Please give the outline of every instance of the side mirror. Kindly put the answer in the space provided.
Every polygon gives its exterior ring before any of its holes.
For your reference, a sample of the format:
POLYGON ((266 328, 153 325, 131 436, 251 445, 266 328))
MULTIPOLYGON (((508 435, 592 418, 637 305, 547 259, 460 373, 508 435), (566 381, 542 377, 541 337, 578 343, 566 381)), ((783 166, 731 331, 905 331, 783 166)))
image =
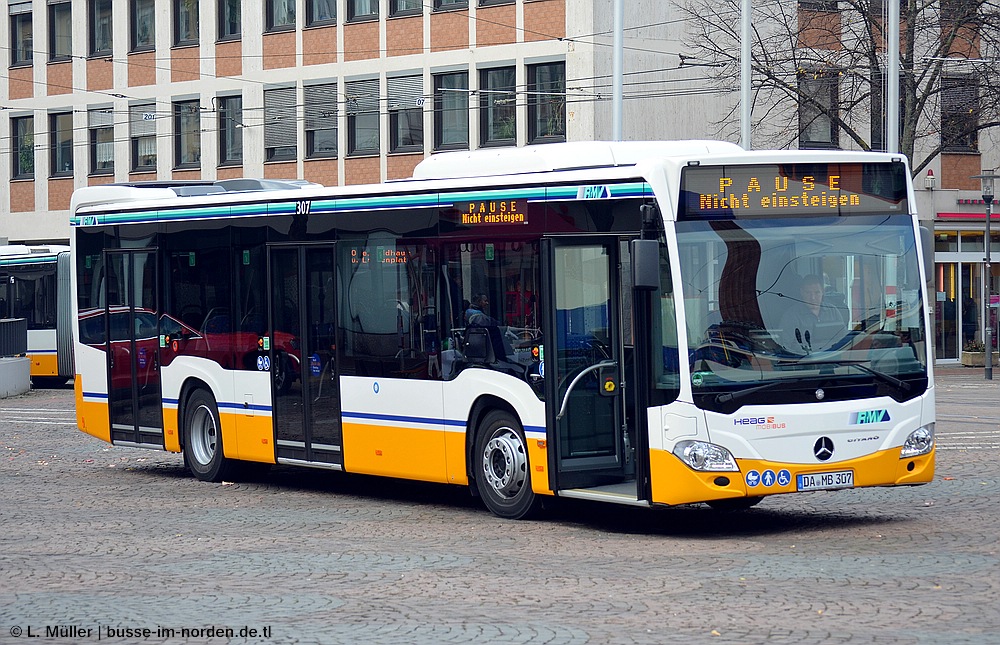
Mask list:
POLYGON ((655 240, 636 239, 631 241, 632 271, 633 287, 637 289, 654 290, 660 288, 659 263, 659 242, 655 240))

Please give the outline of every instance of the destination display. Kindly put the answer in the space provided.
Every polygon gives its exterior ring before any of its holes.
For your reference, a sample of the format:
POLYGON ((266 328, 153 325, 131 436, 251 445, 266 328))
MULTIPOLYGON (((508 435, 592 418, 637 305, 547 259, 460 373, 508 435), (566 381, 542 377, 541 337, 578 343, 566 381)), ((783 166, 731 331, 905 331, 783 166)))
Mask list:
POLYGON ((462 225, 498 225, 513 224, 522 225, 527 223, 526 200, 509 199, 511 200, 481 200, 455 203, 453 206, 462 213, 461 221, 462 225))
POLYGON ((723 166, 688 166, 682 170, 678 219, 727 219, 756 217, 870 214, 879 212, 906 213, 908 177, 903 163, 863 164, 859 163, 812 164, 729 165, 723 166))

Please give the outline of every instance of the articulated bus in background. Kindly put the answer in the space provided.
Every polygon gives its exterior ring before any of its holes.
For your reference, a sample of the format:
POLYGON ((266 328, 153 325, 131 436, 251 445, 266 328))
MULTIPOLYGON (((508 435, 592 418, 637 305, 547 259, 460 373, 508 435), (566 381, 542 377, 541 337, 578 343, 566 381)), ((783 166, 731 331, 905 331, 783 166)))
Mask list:
POLYGON ((24 318, 28 322, 27 355, 30 360, 30 375, 34 386, 51 386, 64 384, 74 375, 73 360, 72 329, 75 323, 71 308, 70 274, 73 269, 68 246, 52 245, 2 245, 0 249, 0 318, 24 318))
POLYGON ((418 166, 412 179, 377 185, 181 197, 163 188, 83 187, 73 196, 78 426, 112 444, 180 451, 194 476, 210 482, 236 476, 247 466, 280 463, 467 486, 499 517, 525 518, 553 495, 641 506, 706 503, 719 508, 746 508, 773 494, 927 483, 934 472, 934 394, 920 238, 907 163, 901 155, 824 151, 750 151, 720 141, 575 143, 433 155, 418 166))

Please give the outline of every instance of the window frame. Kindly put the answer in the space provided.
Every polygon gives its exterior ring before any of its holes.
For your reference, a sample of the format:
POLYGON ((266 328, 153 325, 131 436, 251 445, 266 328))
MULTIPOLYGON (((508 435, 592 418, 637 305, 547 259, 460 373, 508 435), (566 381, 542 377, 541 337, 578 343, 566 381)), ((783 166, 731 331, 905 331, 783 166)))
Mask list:
POLYGON ((219 141, 218 166, 241 166, 244 162, 244 151, 242 135, 242 118, 243 104, 242 95, 218 96, 219 141))
POLYGON ((67 112, 54 112, 49 114, 49 124, 50 172, 50 178, 73 177, 75 165, 73 149, 74 145, 73 138, 73 111, 67 112), (66 140, 59 137, 60 133, 64 135, 69 132, 68 158, 64 156, 66 150, 60 150, 66 146, 66 140), (59 162, 64 162, 68 159, 70 167, 59 168, 59 162), (68 119, 68 128, 65 126, 68 119))
POLYGON ((839 149, 839 128, 836 123, 836 115, 840 113, 838 107, 839 97, 839 76, 834 72, 822 74, 815 74, 811 72, 800 73, 798 78, 799 100, 797 105, 799 149, 839 149), (805 136, 817 122, 817 118, 822 121, 820 125, 826 123, 829 134, 829 140, 809 139, 805 136), (828 111, 814 106, 802 100, 802 96, 819 97, 824 87, 828 93, 825 97, 829 100, 828 111), (814 82, 815 86, 811 90, 803 89, 814 82))
POLYGON ((516 68, 512 66, 502 66, 483 69, 479 70, 479 103, 480 147, 508 147, 517 145, 517 99, 516 68), (512 117, 512 128, 511 137, 492 137, 491 126, 496 113, 500 113, 499 119, 506 119, 507 105, 497 106, 495 94, 507 92, 513 95, 514 104, 508 111, 512 117), (493 85, 491 79, 497 73, 512 74, 513 84, 509 85, 493 85))
POLYGON ((336 0, 305 0, 306 12, 306 26, 320 26, 336 24, 337 18, 337 5, 336 0), (315 14, 319 13, 316 10, 317 4, 321 1, 333 4, 333 13, 332 17, 324 18, 317 18, 315 14))
POLYGON ((435 11, 446 11, 468 9, 469 5, 468 0, 434 0, 433 9, 435 11))
POLYGON ((370 21, 379 19, 379 0, 346 0, 346 22, 359 22, 370 21), (357 4, 362 1, 366 2, 373 8, 372 12, 361 14, 357 12, 357 4))
POLYGON ((381 153, 381 127, 378 79, 369 79, 350 82, 345 83, 345 93, 347 100, 345 110, 347 114, 347 156, 373 156, 381 153), (359 133, 365 124, 364 130, 370 130, 370 120, 374 118, 375 145, 362 147, 359 141, 359 133), (357 92, 355 99, 350 98, 357 92))
POLYGON ((172 0, 172 15, 173 27, 172 31, 173 45, 177 47, 198 45, 200 41, 200 5, 199 0, 172 0), (182 19, 183 15, 193 16, 193 23, 188 30, 181 30, 184 23, 182 19), (188 4, 187 11, 184 6, 188 4))
POLYGON ((266 0, 264 8, 265 10, 265 33, 288 31, 296 29, 296 4, 295 0, 266 0), (290 4, 291 8, 290 19, 280 23, 276 22, 277 12, 279 2, 287 9, 290 4))
POLYGON ((423 76, 419 74, 387 78, 388 113, 389 121, 389 153, 407 153, 422 152, 424 148, 424 123, 423 76), (409 138, 410 143, 400 143, 403 138, 409 138))
POLYGON ((297 89, 293 86, 288 87, 264 89, 264 162, 295 161, 298 155, 297 132, 297 89), (283 143, 287 143, 281 135, 289 128, 274 130, 280 120, 286 118, 290 118, 292 123, 290 130, 291 136, 291 145, 274 145, 268 146, 268 141, 277 138, 283 143), (282 97, 283 93, 288 93, 289 103, 277 104, 268 105, 268 97, 282 97), (278 111, 277 115, 273 111, 278 111))
MULTIPOLYGON (((433 143, 435 151, 469 149, 471 145, 470 123, 471 95, 469 91, 469 73, 466 69, 462 71, 439 73, 433 75, 434 116, 433 121, 433 143), (444 98, 447 94, 446 90, 453 91, 464 97, 464 141, 445 141, 444 134, 458 131, 453 125, 446 123, 445 111, 459 110, 446 105, 444 98), (464 80, 464 88, 458 87, 446 87, 442 81, 449 78, 464 80)), ((459 116, 455 115, 456 120, 462 120, 459 116)))
POLYGON ((10 117, 11 147, 11 179, 18 180, 34 179, 35 174, 34 119, 33 115, 10 117), (22 155, 30 148, 30 163, 31 167, 29 171, 24 171, 24 166, 21 162, 22 155), (28 130, 21 131, 21 123, 29 126, 28 130), (30 144, 25 145, 24 141, 30 135, 30 144))
POLYGON ((10 39, 10 67, 29 67, 33 65, 34 59, 34 34, 33 15, 31 11, 22 11, 9 15, 10 39), (26 24, 29 33, 26 39, 23 29, 26 24), (30 44, 25 49, 26 41, 30 44))
POLYGON ((339 112, 337 103, 338 91, 337 82, 304 86, 305 138, 306 151, 305 158, 311 159, 337 158, 339 151, 339 130, 338 126, 339 112), (334 150, 317 150, 317 132, 332 132, 334 150), (320 120, 332 118, 332 127, 317 127, 317 122, 320 120), (324 101, 317 95, 329 94, 332 90, 333 101, 324 101))
POLYGON ((130 52, 151 51, 155 49, 155 33, 156 29, 155 10, 155 0, 131 0, 130 5, 130 52), (148 43, 139 43, 139 3, 148 4, 150 9, 152 21, 148 43))
POLYGON ((111 124, 92 125, 94 112, 106 113, 111 112, 111 107, 102 109, 88 110, 88 140, 89 176, 108 175, 113 175, 115 163, 114 152, 114 127, 113 120, 111 124), (111 147, 111 156, 110 167, 100 168, 99 147, 100 143, 108 143, 111 147), (110 140, 104 141, 100 140, 102 134, 110 134, 110 140))
POLYGON ((109 57, 113 55, 114 38, 113 33, 113 0, 88 0, 88 49, 90 57, 109 57), (108 33, 106 39, 99 39, 98 29, 103 7, 107 8, 108 33))
POLYGON ((976 76, 972 74, 949 74, 941 77, 940 100, 940 128, 942 148, 946 152, 975 153, 979 152, 978 130, 981 116, 980 94, 976 76), (973 106, 971 110, 955 109, 947 109, 963 99, 972 101, 973 106), (959 126, 963 131, 956 136, 954 143, 947 143, 946 132, 959 126), (954 91, 954 96, 949 96, 949 90, 954 91))
POLYGON ((48 37, 49 39, 48 58, 49 62, 67 61, 72 59, 72 5, 71 1, 53 3, 48 5, 48 37), (68 18, 67 23, 68 31, 65 37, 68 39, 68 45, 65 49, 65 53, 61 53, 62 50, 57 51, 54 45, 60 41, 62 37, 56 31, 57 26, 60 22, 58 18, 65 11, 64 19, 68 18))
POLYGON ((388 13, 390 17, 396 17, 422 15, 423 10, 423 5, 422 0, 389 0, 388 13), (411 7, 399 8, 400 3, 415 3, 416 7, 411 7))
POLYGON ((217 11, 217 19, 218 23, 217 38, 218 41, 227 41, 240 40, 242 36, 242 3, 238 0, 218 0, 217 11), (231 3, 235 5, 237 31, 230 31, 225 27, 233 21, 226 21, 228 13, 226 9, 231 3))
POLYGON ((560 142, 566 141, 566 66, 565 61, 527 65, 528 89, 527 111, 528 137, 528 144, 534 144, 560 142), (537 77, 538 71, 542 68, 561 68, 561 76, 551 83, 561 84, 561 117, 562 131, 561 135, 539 134, 539 127, 540 113, 547 112, 546 106, 551 102, 557 103, 560 101, 554 98, 558 93, 557 91, 539 90, 537 77), (546 95, 543 101, 542 93, 546 95))
POLYGON ((181 100, 172 102, 173 121, 174 163, 173 168, 178 169, 200 168, 202 147, 201 142, 201 111, 199 99, 181 100), (185 143, 195 142, 194 150, 196 150, 197 160, 183 160, 185 143), (187 114, 196 114, 196 127, 191 131, 185 131, 184 127, 185 115, 185 110, 188 110, 187 114), (193 136, 193 140, 188 138, 193 136))

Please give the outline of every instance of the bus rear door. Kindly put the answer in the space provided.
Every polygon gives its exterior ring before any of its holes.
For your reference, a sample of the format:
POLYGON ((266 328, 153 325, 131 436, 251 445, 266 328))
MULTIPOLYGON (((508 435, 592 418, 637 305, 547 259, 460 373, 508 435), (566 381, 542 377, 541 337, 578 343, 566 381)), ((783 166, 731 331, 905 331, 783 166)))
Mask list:
POLYGON ((156 280, 156 254, 154 250, 107 251, 108 278, 105 283, 105 318, 108 322, 108 340, 109 410, 113 442, 163 448, 162 396, 160 378, 156 280))

